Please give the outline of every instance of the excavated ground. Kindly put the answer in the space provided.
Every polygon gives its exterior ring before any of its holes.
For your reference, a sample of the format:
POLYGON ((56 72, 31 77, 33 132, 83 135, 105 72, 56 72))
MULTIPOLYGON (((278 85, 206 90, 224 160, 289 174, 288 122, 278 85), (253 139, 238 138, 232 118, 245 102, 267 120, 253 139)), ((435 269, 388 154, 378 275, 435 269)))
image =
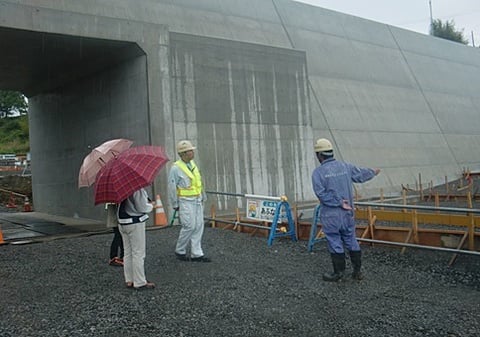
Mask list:
POLYGON ((247 235, 228 230, 205 228, 204 249, 213 263, 182 262, 176 259, 173 252, 179 226, 147 231, 147 256, 145 262, 148 279, 157 283, 157 289, 149 291, 137 291, 125 288, 122 268, 109 266, 107 262, 112 234, 106 234, 49 241, 33 244, 0 246, 0 336, 4 337, 145 336, 185 337, 210 336, 313 336, 364 337, 407 336, 480 336, 480 256, 460 255, 452 267, 448 266, 451 253, 409 249, 403 255, 398 248, 363 245, 365 280, 359 282, 348 279, 339 283, 322 282, 321 275, 331 270, 330 259, 324 242, 316 244, 312 253, 307 252, 306 242, 292 242, 288 240, 277 240, 268 248, 266 238, 247 235))
POLYGON ((323 242, 316 244, 313 253, 307 253, 306 242, 276 241, 270 248, 263 237, 254 237, 229 230, 206 228, 203 247, 213 263, 183 262, 176 259, 173 252, 179 226, 147 232, 147 250, 146 265, 147 277, 159 286, 154 290, 138 291, 124 288, 122 268, 107 265, 111 234, 49 241, 37 244, 0 246, 0 336, 69 336, 183 336, 353 336, 450 336, 478 336, 480 329, 480 257, 461 255, 453 267, 447 267, 451 254, 408 249, 403 256, 396 248, 363 246, 366 279, 360 282, 349 279, 340 283, 326 283, 321 280, 322 273, 331 270, 329 255, 323 242))
MULTIPOLYGON (((31 176, 23 176, 16 174, 9 174, 3 171, 1 176, 0 174, 0 189, 4 190, 0 194, 0 203, 2 207, 9 202, 11 197, 11 192, 12 192, 27 196, 31 202, 32 198, 32 185, 31 176)), ((24 198, 15 195, 14 200, 15 204, 18 204, 20 208, 23 204, 24 198)))

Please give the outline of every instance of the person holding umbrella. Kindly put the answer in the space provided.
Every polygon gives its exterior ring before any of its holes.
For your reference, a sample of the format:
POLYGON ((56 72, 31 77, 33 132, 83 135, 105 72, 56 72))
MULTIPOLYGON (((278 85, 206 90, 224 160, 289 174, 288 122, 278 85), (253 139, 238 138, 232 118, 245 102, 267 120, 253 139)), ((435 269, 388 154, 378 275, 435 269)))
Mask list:
POLYGON ((144 268, 144 261, 146 253, 145 226, 145 221, 149 218, 148 214, 153 210, 153 206, 149 199, 146 190, 142 188, 135 192, 119 204, 117 215, 118 216, 119 230, 123 238, 124 250, 124 274, 127 287, 139 290, 146 289, 151 289, 155 288, 155 284, 146 280, 144 268))
POLYGON ((352 278, 358 280, 364 279, 361 270, 361 252, 360 247, 356 239, 353 203, 353 183, 363 183, 375 177, 380 171, 379 169, 361 168, 349 163, 338 161, 334 158, 333 147, 329 140, 322 138, 316 141, 314 148, 320 166, 315 169, 312 175, 312 181, 313 189, 321 204, 320 219, 326 238, 333 265, 333 273, 326 273, 322 276, 324 281, 335 282, 343 279, 346 265, 345 258, 345 247, 349 252, 353 268, 352 278))
POLYGON ((138 289, 153 289, 155 284, 146 280, 144 268, 145 250, 145 221, 149 218, 148 213, 152 211, 153 207, 144 188, 152 184, 159 171, 169 160, 162 146, 139 146, 125 150, 100 169, 95 180, 95 205, 103 203, 110 203, 119 204, 117 215, 118 226, 123 239, 124 247, 124 274, 127 287, 138 289))
POLYGON ((202 249, 201 242, 204 229, 204 214, 203 201, 207 200, 203 188, 201 175, 198 167, 193 160, 195 147, 189 140, 183 140, 177 143, 177 152, 180 157, 171 168, 168 179, 168 194, 169 200, 174 210, 178 212, 181 228, 176 245, 175 252, 177 258, 183 261, 202 262, 212 262, 209 258, 205 257, 202 249), (190 256, 187 256, 187 249, 190 245, 190 256))

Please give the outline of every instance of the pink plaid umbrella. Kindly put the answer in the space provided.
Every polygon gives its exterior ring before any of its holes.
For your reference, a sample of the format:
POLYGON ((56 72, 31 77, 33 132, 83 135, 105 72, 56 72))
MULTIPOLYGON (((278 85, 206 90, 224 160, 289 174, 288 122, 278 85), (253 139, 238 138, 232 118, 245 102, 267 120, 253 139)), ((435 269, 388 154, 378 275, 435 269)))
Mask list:
POLYGON ((95 181, 98 171, 109 161, 131 146, 133 142, 127 139, 122 139, 121 138, 107 141, 92 150, 84 159, 79 171, 78 184, 78 188, 91 186, 95 181))
POLYGON ((163 148, 158 146, 140 146, 128 149, 121 153, 115 158, 111 160, 103 167, 99 170, 95 184, 95 205, 102 203, 119 203, 141 188, 150 185, 154 180, 159 171, 169 160, 163 148))

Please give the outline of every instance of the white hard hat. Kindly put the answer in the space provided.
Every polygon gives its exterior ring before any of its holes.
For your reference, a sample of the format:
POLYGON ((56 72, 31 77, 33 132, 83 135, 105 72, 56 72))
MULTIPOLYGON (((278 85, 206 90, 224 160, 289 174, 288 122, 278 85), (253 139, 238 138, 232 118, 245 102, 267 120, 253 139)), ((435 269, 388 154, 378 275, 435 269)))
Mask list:
POLYGON ((182 140, 177 143, 177 153, 181 153, 196 149, 190 141, 186 140, 182 140))
POLYGON ((314 146, 315 153, 316 152, 324 152, 334 150, 330 141, 324 138, 321 138, 317 140, 314 146))

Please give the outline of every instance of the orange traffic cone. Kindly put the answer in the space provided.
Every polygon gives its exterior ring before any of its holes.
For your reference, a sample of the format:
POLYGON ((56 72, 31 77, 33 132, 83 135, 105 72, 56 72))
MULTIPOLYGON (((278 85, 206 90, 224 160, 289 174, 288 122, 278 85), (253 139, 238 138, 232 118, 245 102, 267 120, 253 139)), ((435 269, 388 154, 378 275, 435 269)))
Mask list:
POLYGON ((6 244, 5 240, 4 242, 3 234, 0 226, 0 245, 6 244))
POLYGON ((6 205, 7 208, 17 208, 17 205, 15 203, 15 199, 13 194, 11 191, 10 196, 8 203, 6 205))
POLYGON ((31 212, 32 210, 31 203, 30 205, 29 198, 27 197, 25 197, 24 204, 24 212, 31 212))
POLYGON ((155 225, 158 226, 166 226, 167 224, 167 219, 163 205, 159 194, 156 195, 155 210, 155 225))

